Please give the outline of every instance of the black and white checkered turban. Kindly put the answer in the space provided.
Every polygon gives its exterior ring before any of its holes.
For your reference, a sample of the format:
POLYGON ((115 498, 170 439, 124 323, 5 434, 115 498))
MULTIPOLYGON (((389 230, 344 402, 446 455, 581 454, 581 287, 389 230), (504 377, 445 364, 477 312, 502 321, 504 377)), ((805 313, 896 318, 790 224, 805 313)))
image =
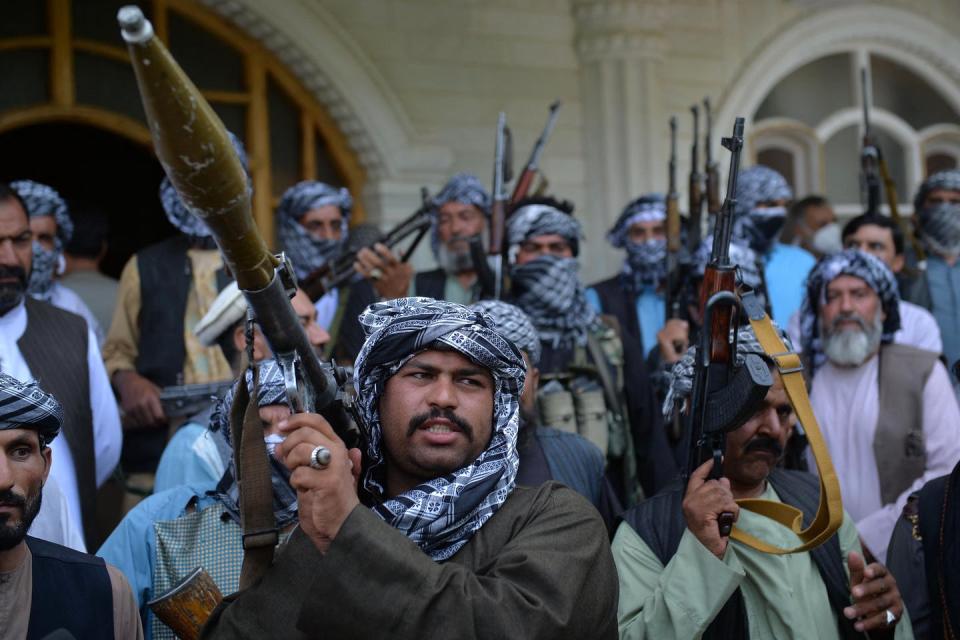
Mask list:
POLYGON ((498 300, 484 300, 471 305, 471 308, 486 314, 493 321, 495 330, 502 335, 513 342, 518 348, 527 353, 533 366, 539 364, 541 353, 541 343, 539 333, 527 315, 517 306, 498 300))
POLYGON ((347 188, 337 188, 318 181, 303 181, 290 188, 284 193, 277 210, 278 224, 278 238, 283 249, 293 264, 299 278, 303 278, 322 266, 338 254, 347 238, 349 217, 352 210, 353 200, 347 188), (299 222, 308 211, 327 205, 336 206, 342 214, 341 235, 339 240, 314 238, 299 222))
POLYGON ((384 453, 382 449, 382 428, 379 405, 387 380, 415 355, 436 345, 454 349, 476 364, 489 370, 494 381, 493 429, 490 443, 475 461, 444 476, 435 478, 373 507, 373 511, 389 524, 402 532, 435 560, 442 561, 454 555, 504 503, 514 487, 519 461, 517 445, 519 398, 525 378, 524 364, 518 348, 494 328, 493 321, 481 313, 458 304, 426 298, 403 298, 372 304, 359 317, 367 337, 355 363, 354 383, 358 394, 357 405, 367 441, 367 452, 370 463, 361 480, 365 488, 374 495, 384 495, 384 453))
POLYGON ((641 196, 628 204, 621 213, 616 222, 607 234, 607 240, 614 248, 626 248, 628 240, 628 231, 633 224, 640 222, 652 222, 666 220, 666 204, 664 196, 658 193, 654 193, 641 196))
MULTIPOLYGON (((290 472, 284 464, 271 455, 269 458, 273 498, 273 510, 278 526, 282 527, 294 521, 297 515, 297 494, 289 483, 290 472)), ((257 406, 287 405, 283 375, 281 369, 274 359, 266 359, 257 364, 258 383, 257 406)), ((216 488, 216 497, 239 523, 240 517, 239 505, 240 491, 236 479, 237 474, 233 455, 230 455, 227 464, 228 470, 216 488)), ((210 429, 218 433, 230 450, 234 446, 230 422, 230 413, 238 388, 238 381, 217 404, 211 416, 210 429)), ((243 377, 249 393, 253 393, 252 373, 247 369, 243 377)), ((251 434, 255 437, 262 437, 262 434, 251 434)))
POLYGON ((486 216, 490 215, 492 202, 490 196, 479 179, 475 175, 467 173, 458 173, 451 177, 441 190, 430 199, 432 217, 431 238, 431 244, 435 257, 438 253, 440 241, 439 239, 438 224, 439 209, 442 205, 452 202, 471 205, 477 208, 486 216))
POLYGON ((560 235, 569 243, 575 257, 579 252, 579 241, 583 236, 580 223, 573 216, 551 206, 543 204, 532 204, 521 207, 512 213, 507 223, 507 235, 509 246, 518 245, 531 238, 546 235, 560 235))
POLYGON ((59 433, 63 420, 63 411, 61 405, 54 396, 42 390, 36 382, 25 383, 6 374, 0 373, 0 430, 13 429, 28 429, 37 431, 43 444, 49 444, 59 433))
POLYGON ((808 275, 806 286, 806 295, 802 303, 800 313, 801 343, 802 351, 814 368, 818 367, 826 360, 823 352, 818 319, 825 300, 827 286, 840 275, 850 275, 861 279, 879 295, 885 318, 883 325, 883 342, 890 342, 901 325, 899 313, 899 295, 896 277, 883 261, 873 255, 854 249, 848 249, 839 253, 821 258, 808 275))
POLYGON ((72 237, 74 227, 65 201, 55 189, 47 185, 30 180, 25 179, 11 182, 10 187, 15 190, 23 201, 29 218, 50 216, 54 218, 57 224, 56 243, 58 251, 62 251, 72 237))
MULTIPOLYGON (((164 176, 160 184, 158 191, 162 206, 169 222, 183 233, 189 236, 199 238, 206 238, 212 236, 206 225, 198 216, 193 214, 181 199, 168 177, 164 176)), ((248 191, 252 192, 249 183, 249 164, 243 143, 231 132, 227 132, 230 140, 245 172, 248 174, 248 191)))
POLYGON ((929 194, 933 191, 938 190, 944 190, 960 192, 960 169, 952 169, 936 173, 929 177, 922 183, 917 192, 914 201, 914 210, 916 214, 922 211, 924 202, 929 194))

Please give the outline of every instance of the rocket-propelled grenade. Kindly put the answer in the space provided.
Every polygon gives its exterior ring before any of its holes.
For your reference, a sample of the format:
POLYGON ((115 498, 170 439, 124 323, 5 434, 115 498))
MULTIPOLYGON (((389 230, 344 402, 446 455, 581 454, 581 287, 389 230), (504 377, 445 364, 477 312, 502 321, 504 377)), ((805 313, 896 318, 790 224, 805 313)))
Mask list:
POLYGON ((176 190, 187 207, 204 221, 216 239, 226 262, 241 289, 251 291, 265 289, 273 279, 278 261, 271 253, 255 226, 251 211, 250 192, 247 176, 232 146, 223 123, 154 33, 150 23, 137 6, 126 6, 119 10, 118 21, 128 49, 158 158, 176 190))

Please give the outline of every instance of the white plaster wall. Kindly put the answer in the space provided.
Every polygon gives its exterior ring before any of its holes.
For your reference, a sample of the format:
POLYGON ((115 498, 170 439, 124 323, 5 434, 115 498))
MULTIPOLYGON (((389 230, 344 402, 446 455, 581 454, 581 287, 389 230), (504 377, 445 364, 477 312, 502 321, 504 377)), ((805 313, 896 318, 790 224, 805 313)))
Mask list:
MULTIPOLYGON (((955 0, 881 0, 870 2, 811 0, 270 0, 202 0, 259 37, 286 60, 325 104, 329 103, 371 175, 364 197, 372 218, 388 225, 415 208, 421 183, 434 190, 454 171, 471 171, 490 182, 496 112, 506 110, 515 138, 515 165, 521 165, 544 120, 548 103, 558 97, 565 103, 542 164, 554 193, 575 201, 587 235, 583 257, 585 279, 592 280, 616 271, 621 257, 606 246, 602 236, 625 202, 642 191, 666 189, 667 120, 672 113, 680 116, 679 186, 685 187, 690 137, 689 105, 711 95, 717 114, 715 138, 729 132, 736 105, 748 103, 749 83, 758 84, 768 63, 771 76, 781 72, 769 59, 783 35, 814 17, 837 15, 848 21, 851 37, 864 31, 857 18, 888 11, 887 41, 903 21, 905 33, 960 33, 960 3, 955 0)), ((941 75, 960 90, 960 77, 952 75, 960 56, 943 55, 941 75)), ((917 49, 957 50, 960 41, 949 35, 947 43, 917 43, 917 49)), ((788 55, 807 55, 820 44, 815 38, 797 43, 788 55)), ((417 263, 429 264, 429 252, 421 251, 417 263)), ((727 157, 715 149, 715 155, 723 166, 727 157)))

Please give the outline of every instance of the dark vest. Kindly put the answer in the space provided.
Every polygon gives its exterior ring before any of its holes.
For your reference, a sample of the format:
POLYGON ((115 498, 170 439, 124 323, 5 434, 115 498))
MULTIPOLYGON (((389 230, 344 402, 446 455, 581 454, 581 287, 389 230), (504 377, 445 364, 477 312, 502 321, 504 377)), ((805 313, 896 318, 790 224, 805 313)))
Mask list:
POLYGON ((178 235, 145 248, 136 254, 137 266, 139 274, 141 307, 138 322, 141 339, 139 343, 136 364, 136 371, 159 386, 168 386, 178 384, 178 376, 182 373, 185 357, 184 318, 188 295, 192 281, 192 267, 188 256, 189 240, 186 236, 178 235))
POLYGON ((635 300, 624 288, 620 280, 620 276, 618 275, 590 286, 597 292, 604 314, 615 316, 620 327, 642 345, 643 344, 635 300))
MULTIPOLYGON (((624 515, 624 519, 640 536, 665 567, 675 554, 686 526, 682 510, 683 490, 679 487, 663 492, 633 508, 624 515)), ((850 605, 849 581, 845 569, 838 536, 834 535, 828 542, 809 552, 825 584, 830 603, 837 616, 841 638, 864 638, 843 615, 843 608, 850 605)), ((775 469, 768 478, 782 501, 798 508, 804 513, 804 526, 808 526, 815 515, 819 499, 819 483, 816 476, 807 473, 775 469)), ((703 639, 741 639, 749 637, 749 628, 743 594, 737 588, 703 634, 703 639)))
POLYGON ((27 640, 39 640, 60 629, 67 631, 75 638, 86 640, 112 640, 114 636, 113 602, 110 578, 103 559, 48 542, 27 536, 25 540, 32 555, 32 595, 27 640))
POLYGON ((18 342, 18 347, 32 374, 42 389, 55 396, 62 406, 64 413, 62 433, 67 442, 74 464, 85 535, 88 542, 96 539, 91 535, 95 530, 96 474, 92 415, 87 355, 88 349, 88 326, 82 317, 37 300, 27 297, 25 303, 27 322, 26 330, 18 342))
POLYGON ((877 426, 873 444, 874 453, 878 469, 883 470, 880 476, 881 497, 884 504, 891 504, 919 478, 923 475, 926 467, 925 447, 923 430, 924 388, 938 358, 936 354, 900 344, 887 344, 881 348, 879 358, 879 405, 877 426))
POLYGON ((957 544, 960 533, 960 498, 957 493, 960 489, 960 464, 957 464, 950 475, 940 477, 927 483, 919 493, 919 517, 918 524, 922 541, 924 570, 930 615, 930 637, 935 640, 949 639, 960 630, 960 549, 957 544))
POLYGON ((416 273, 414 279, 414 292, 416 296, 427 297, 433 298, 439 300, 443 300, 446 280, 446 274, 444 270, 438 268, 430 271, 420 272, 416 273))
POLYGON ((365 340, 365 335, 358 316, 371 304, 377 301, 378 296, 368 280, 364 279, 339 288, 338 306, 333 321, 329 330, 331 337, 326 353, 327 358, 331 356, 340 364, 352 363, 356 358, 365 340))

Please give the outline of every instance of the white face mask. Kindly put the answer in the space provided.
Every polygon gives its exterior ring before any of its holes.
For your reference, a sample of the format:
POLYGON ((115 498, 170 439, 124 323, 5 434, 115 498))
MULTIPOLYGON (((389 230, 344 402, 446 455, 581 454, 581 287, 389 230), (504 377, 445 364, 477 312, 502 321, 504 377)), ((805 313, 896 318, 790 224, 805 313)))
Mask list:
POLYGON ((839 252, 843 250, 841 229, 837 223, 833 222, 822 227, 813 234, 810 241, 811 248, 816 252, 823 255, 831 255, 839 252))

